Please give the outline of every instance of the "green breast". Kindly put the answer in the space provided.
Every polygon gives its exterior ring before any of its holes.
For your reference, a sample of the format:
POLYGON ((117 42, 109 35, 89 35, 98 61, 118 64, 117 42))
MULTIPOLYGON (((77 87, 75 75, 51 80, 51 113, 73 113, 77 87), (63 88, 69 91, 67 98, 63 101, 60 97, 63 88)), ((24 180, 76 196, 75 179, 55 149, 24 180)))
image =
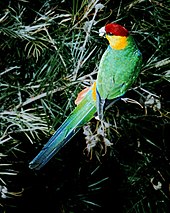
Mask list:
POLYGON ((127 40, 128 44, 125 49, 121 50, 115 50, 113 49, 109 46, 103 55, 100 62, 98 74, 97 79, 97 89, 102 99, 113 99, 117 97, 122 96, 132 85, 138 76, 138 75, 140 71, 142 62, 142 58, 141 54, 136 45, 132 37, 130 35, 127 40))

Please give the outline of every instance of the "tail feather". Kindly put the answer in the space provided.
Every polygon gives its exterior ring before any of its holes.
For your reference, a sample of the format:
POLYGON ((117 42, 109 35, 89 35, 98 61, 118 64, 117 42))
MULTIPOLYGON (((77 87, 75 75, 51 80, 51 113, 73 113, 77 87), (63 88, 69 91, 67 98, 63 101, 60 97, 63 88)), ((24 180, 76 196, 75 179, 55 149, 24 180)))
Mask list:
POLYGON ((57 130, 47 143, 36 157, 30 162, 29 167, 32 169, 37 169, 37 170, 44 166, 67 142, 75 135, 84 124, 91 120, 96 112, 96 105, 92 98, 92 93, 90 90, 80 103, 73 111, 68 117, 65 121, 57 130))

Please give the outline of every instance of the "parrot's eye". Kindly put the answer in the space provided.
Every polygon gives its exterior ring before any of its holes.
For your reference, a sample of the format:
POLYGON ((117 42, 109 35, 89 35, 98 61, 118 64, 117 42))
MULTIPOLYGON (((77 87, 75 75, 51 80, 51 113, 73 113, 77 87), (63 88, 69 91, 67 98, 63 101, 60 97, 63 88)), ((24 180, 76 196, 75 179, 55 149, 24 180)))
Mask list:
POLYGON ((114 34, 110 32, 109 32, 106 34, 112 36, 114 34))

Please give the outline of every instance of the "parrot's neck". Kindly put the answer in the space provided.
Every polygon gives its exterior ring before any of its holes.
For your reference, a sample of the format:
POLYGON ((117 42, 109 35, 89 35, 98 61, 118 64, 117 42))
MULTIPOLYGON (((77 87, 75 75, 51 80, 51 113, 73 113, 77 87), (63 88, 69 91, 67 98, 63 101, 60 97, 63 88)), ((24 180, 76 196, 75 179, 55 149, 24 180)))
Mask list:
POLYGON ((124 49, 127 45, 128 44, 127 39, 127 37, 125 36, 115 36, 111 35, 110 37, 110 35, 106 35, 106 37, 108 40, 111 47, 116 50, 120 50, 124 49))

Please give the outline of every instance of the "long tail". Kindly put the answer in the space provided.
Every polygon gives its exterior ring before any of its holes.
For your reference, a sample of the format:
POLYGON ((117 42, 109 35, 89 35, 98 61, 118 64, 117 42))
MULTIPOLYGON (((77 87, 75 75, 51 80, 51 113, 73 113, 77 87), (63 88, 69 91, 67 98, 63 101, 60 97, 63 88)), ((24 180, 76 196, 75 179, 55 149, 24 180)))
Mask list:
POLYGON ((54 134, 40 152, 29 164, 29 168, 38 170, 39 169, 45 165, 64 145, 75 135, 84 124, 91 120, 96 112, 96 106, 95 102, 92 97, 93 90, 92 92, 91 88, 87 93, 83 99, 79 104, 72 112, 64 122, 56 131, 54 134))

